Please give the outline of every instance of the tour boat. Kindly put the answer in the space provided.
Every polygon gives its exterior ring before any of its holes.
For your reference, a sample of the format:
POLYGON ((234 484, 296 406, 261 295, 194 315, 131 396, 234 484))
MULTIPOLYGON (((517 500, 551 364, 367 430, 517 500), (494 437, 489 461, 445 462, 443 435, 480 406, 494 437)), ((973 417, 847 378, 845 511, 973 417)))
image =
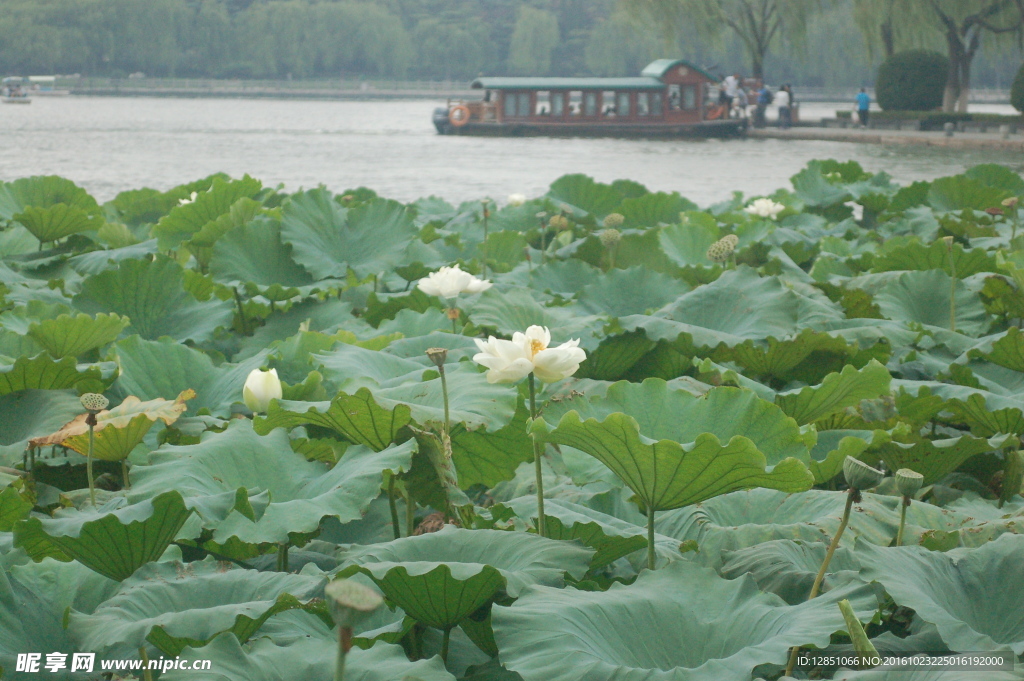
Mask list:
POLYGON ((2 89, 0 89, 0 101, 6 104, 30 104, 31 100, 27 91, 22 88, 23 79, 19 77, 5 77, 2 82, 2 89))
POLYGON ((447 106, 434 110, 433 123, 440 134, 472 135, 661 136, 733 136, 745 134, 747 119, 730 117, 728 107, 717 102, 717 79, 704 69, 682 59, 660 59, 646 66, 639 77, 603 78, 482 77, 472 81, 471 88, 485 91, 482 99, 473 101, 449 101, 447 106))

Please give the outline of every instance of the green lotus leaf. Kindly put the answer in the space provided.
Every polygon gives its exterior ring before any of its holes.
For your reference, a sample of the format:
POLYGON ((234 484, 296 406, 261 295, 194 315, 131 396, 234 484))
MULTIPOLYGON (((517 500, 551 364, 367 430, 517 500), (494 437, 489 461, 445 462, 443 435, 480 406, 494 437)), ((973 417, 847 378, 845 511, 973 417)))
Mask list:
POLYGON ((963 176, 954 176, 937 179, 933 181, 927 195, 927 201, 932 208, 939 211, 959 211, 965 209, 970 209, 982 211, 991 207, 997 207, 1003 199, 1009 196, 1009 192, 1005 190, 985 184, 978 180, 963 176))
MULTIPOLYGON (((30 675, 15 671, 17 654, 40 653, 44 663, 47 654, 57 652, 69 655, 78 652, 91 652, 76 645, 65 626, 65 618, 68 607, 83 612, 90 612, 116 591, 118 583, 96 573, 77 562, 68 563, 47 559, 42 562, 0 567, 0 668, 5 670, 5 678, 21 681, 38 675, 30 675)), ((44 672, 49 678, 63 681, 81 676, 69 674, 69 668, 53 672, 44 672)))
POLYGON ((631 586, 615 584, 605 593, 533 587, 509 607, 496 607, 493 612, 494 631, 502 663, 528 681, 575 678, 616 679, 632 681, 747 681, 755 667, 766 664, 784 665, 791 646, 810 645, 822 647, 829 643, 831 634, 846 627, 836 602, 844 598, 850 599, 860 619, 869 619, 875 611, 875 598, 869 586, 857 585, 839 588, 797 606, 788 605, 775 595, 762 593, 748 576, 730 581, 720 578, 712 570, 679 560, 660 570, 644 572, 631 586))
POLYGON ((556 205, 565 204, 568 209, 580 216, 591 215, 597 219, 601 219, 610 213, 614 212, 626 196, 614 186, 596 182, 591 177, 581 174, 572 174, 562 176, 552 183, 547 196, 554 201, 556 205))
POLYGON ((1018 372, 1024 371, 1024 334, 1016 327, 1011 326, 1005 333, 985 338, 978 345, 967 352, 967 356, 972 359, 981 359, 1018 372))
POLYGON ((73 388, 82 392, 103 392, 111 382, 102 365, 78 364, 73 357, 64 357, 60 359, 52 359, 44 354, 32 358, 20 357, 10 365, 0 364, 0 396, 24 390, 60 390, 73 388))
POLYGON ((718 362, 731 362, 741 367, 749 377, 771 379, 785 383, 795 380, 817 383, 830 371, 838 371, 852 359, 859 349, 840 337, 810 329, 805 329, 792 337, 780 339, 770 336, 763 340, 747 340, 731 347, 722 347, 713 353, 713 359, 718 362))
POLYGON ((12 182, 0 184, 0 219, 9 220, 28 207, 48 208, 58 205, 64 205, 78 208, 90 214, 97 212, 99 207, 95 200, 83 189, 70 180, 57 176, 34 176, 16 180, 12 182))
POLYGON ((834 184, 824 175, 829 172, 813 162, 797 174, 790 178, 797 197, 810 207, 823 208, 840 205, 853 198, 848 188, 842 184, 834 184))
POLYGON ((581 289, 578 300, 578 305, 586 314, 605 315, 615 317, 633 314, 641 314, 658 309, 673 301, 680 295, 691 289, 684 282, 654 271, 639 267, 632 267, 628 269, 614 269, 581 289))
POLYGON ((808 466, 814 476, 815 484, 823 484, 833 480, 842 470, 843 464, 848 455, 857 458, 869 448, 873 435, 872 431, 843 430, 827 430, 818 432, 818 440, 811 452, 811 459, 808 466))
POLYGON ((1015 172, 1006 166, 993 163, 974 165, 963 174, 969 178, 980 182, 986 186, 1002 189, 1014 195, 1024 195, 1024 180, 1019 173, 1015 172))
POLYGON ((624 216, 624 226, 628 229, 640 229, 654 227, 661 225, 678 223, 681 212, 698 210, 697 205, 675 192, 670 193, 662 192, 652 192, 640 196, 624 198, 617 211, 624 216))
MULTIPOLYGON (((334 677, 334 660, 337 648, 337 641, 321 639, 305 639, 286 646, 278 646, 271 639, 261 638, 244 647, 230 632, 216 637, 210 644, 200 648, 187 648, 180 654, 183 660, 211 660, 211 669, 206 671, 170 671, 160 676, 167 681, 279 681, 283 679, 301 679, 305 681, 332 681, 334 677)), ((455 677, 446 671, 439 657, 410 663, 401 647, 384 643, 378 643, 368 650, 354 648, 346 655, 345 681, 455 681, 455 677)))
POLYGON ((524 402, 520 401, 513 417, 506 425, 492 432, 487 432, 481 429, 471 430, 461 423, 453 425, 451 432, 453 459, 458 472, 459 484, 464 489, 469 489, 475 485, 481 484, 489 488, 503 481, 513 478, 520 464, 533 460, 532 442, 527 434, 528 410, 524 402))
POLYGON ((281 241, 292 245, 293 259, 317 279, 346 278, 350 270, 360 279, 388 271, 401 264, 407 246, 416 234, 411 212, 397 202, 377 199, 350 209, 343 208, 326 189, 321 188, 293 195, 284 208, 281 220, 281 241))
MULTIPOLYGON (((878 272, 904 270, 915 270, 919 271, 936 270, 949 271, 950 257, 948 248, 942 240, 936 240, 927 246, 916 240, 909 243, 885 250, 873 258, 871 272, 878 272)), ((981 272, 999 272, 995 257, 984 249, 978 248, 966 250, 959 244, 953 244, 952 249, 953 253, 952 258, 957 276, 962 279, 981 272)))
POLYGON ((27 517, 35 506, 29 495, 25 494, 21 483, 16 482, 12 484, 2 483, 6 486, 0 487, 0 532, 11 532, 15 523, 27 517))
POLYGON ((871 451, 877 452, 890 471, 895 471, 905 467, 922 474, 926 485, 933 484, 955 470, 972 456, 986 452, 994 451, 1006 446, 1010 436, 1003 434, 987 439, 966 435, 950 439, 933 440, 911 433, 876 430, 871 445, 871 451))
POLYGON ((63 204, 59 204, 44 208, 33 206, 26 207, 23 211, 13 216, 13 220, 20 224, 42 243, 53 242, 65 237, 82 232, 99 228, 103 223, 101 219, 80 208, 63 204))
MULTIPOLYGON (((882 287, 875 296, 875 301, 882 313, 889 319, 916 322, 930 326, 948 329, 950 325, 950 276, 943 271, 930 270, 901 274, 897 279, 882 287)), ((978 295, 967 288, 962 281, 956 281, 955 287, 956 313, 956 330, 964 334, 977 336, 987 332, 991 322, 978 295)))
POLYGON ((889 393, 891 377, 887 369, 877 361, 873 360, 862 368, 858 369, 851 365, 845 366, 840 373, 829 373, 820 384, 778 393, 775 398, 775 402, 784 413, 803 425, 821 420, 848 408, 857 406, 862 400, 878 398, 889 393))
POLYGON ((394 442, 399 432, 411 422, 410 409, 407 405, 399 404, 389 409, 380 406, 374 399, 370 391, 365 386, 352 395, 340 393, 329 403, 320 402, 314 403, 277 400, 272 403, 267 416, 254 418, 254 430, 264 436, 277 427, 290 428, 307 425, 314 425, 329 429, 352 442, 365 445, 377 451, 383 450, 394 442))
POLYGON ((228 301, 215 300, 199 301, 185 289, 185 281, 182 267, 168 258, 161 256, 152 262, 143 260, 122 262, 116 270, 110 270, 85 278, 81 292, 74 298, 77 309, 90 313, 111 312, 128 317, 132 321, 127 333, 136 333, 148 340, 155 340, 165 335, 179 341, 203 342, 210 339, 217 328, 230 325, 234 315, 234 306, 228 301))
MULTIPOLYGON (((107 657, 133 657, 140 647, 150 643, 167 656, 176 656, 187 646, 200 647, 222 632, 229 632, 242 642, 249 640, 270 617, 287 610, 306 609, 314 617, 318 608, 314 598, 322 597, 323 577, 229 568, 209 559, 201 562, 183 563, 176 561, 161 562, 148 566, 120 584, 119 590, 90 614, 71 611, 67 628, 83 648, 100 653, 107 657)), ((321 616, 326 618, 326 609, 320 604, 321 616)))
POLYGON ((312 359, 330 383, 342 390, 354 391, 358 388, 367 387, 373 389, 393 387, 404 383, 421 381, 425 371, 434 368, 426 356, 409 358, 362 347, 356 344, 341 343, 336 345, 328 352, 313 355, 312 359))
POLYGON ((682 224, 673 224, 659 230, 659 242, 664 253, 678 266, 700 266, 709 267, 714 264, 707 258, 707 249, 721 237, 716 219, 705 213, 695 211, 685 215, 682 224))
MULTIPOLYGON (((591 561, 591 571, 596 571, 623 557, 644 549, 647 543, 646 531, 643 527, 568 501, 557 499, 545 499, 545 513, 546 537, 561 540, 576 540, 596 551, 591 561)), ((515 499, 491 508, 493 514, 498 515, 507 507, 519 517, 536 526, 537 502, 535 495, 515 499)), ((678 542, 665 538, 663 543, 655 548, 660 553, 666 553, 673 557, 678 557, 678 542), (664 544, 669 544, 668 551, 664 544)))
POLYGON ((587 358, 575 375, 581 378, 591 378, 599 380, 615 380, 623 378, 628 374, 639 373, 632 370, 652 351, 657 348, 657 344, 649 339, 643 331, 634 331, 629 333, 606 336, 596 348, 588 351, 587 358))
POLYGON ((188 414, 194 414, 201 409, 208 409, 215 416, 229 417, 231 404, 242 402, 242 390, 249 372, 262 366, 269 351, 264 351, 236 364, 225 363, 215 366, 209 355, 170 340, 148 341, 136 336, 122 340, 113 347, 121 373, 116 384, 125 394, 134 395, 144 400, 156 399, 166 395, 177 395, 192 388, 198 396, 189 403, 188 414))
POLYGON ((515 598, 529 585, 540 584, 561 587, 566 572, 578 580, 586 573, 594 551, 576 544, 558 541, 524 533, 512 533, 495 530, 467 530, 446 526, 440 531, 393 541, 385 544, 353 548, 347 555, 338 576, 347 577, 360 572, 371 577, 388 599, 420 623, 443 630, 452 628, 500 595, 515 598))
POLYGON ((210 271, 215 280, 233 287, 239 284, 249 285, 252 293, 257 293, 271 300, 283 301, 299 295, 308 296, 317 291, 326 289, 325 285, 318 285, 309 274, 291 258, 292 247, 282 242, 280 222, 267 218, 262 218, 234 229, 218 240, 213 249, 210 271))
POLYGON ((153 236, 157 237, 160 249, 164 251, 177 248, 182 242, 191 238, 208 224, 229 213, 233 205, 241 198, 255 198, 262 188, 261 182, 246 175, 240 180, 231 180, 221 177, 214 178, 208 189, 198 190, 195 199, 174 207, 158 221, 152 230, 153 236))
POLYGON ((590 454, 610 468, 650 510, 668 510, 696 503, 730 491, 755 487, 765 487, 793 492, 809 489, 813 483, 813 477, 804 464, 794 458, 782 459, 770 470, 765 456, 750 439, 737 435, 724 444, 713 433, 705 432, 686 444, 665 439, 655 440, 642 435, 637 420, 625 414, 613 413, 602 421, 592 418, 582 421, 578 413, 572 411, 563 416, 555 430, 547 430, 543 421, 536 422, 533 433, 544 441, 570 446, 590 454))
POLYGON ((114 314, 99 314, 94 317, 83 314, 74 316, 64 315, 32 324, 29 329, 29 335, 55 358, 76 357, 115 341, 123 330, 129 325, 130 320, 114 314))
POLYGON ((538 303, 536 292, 530 289, 518 288, 500 292, 493 287, 481 295, 468 312, 469 319, 477 326, 496 330, 500 334, 510 338, 515 332, 523 332, 531 325, 545 326, 555 331, 551 344, 556 345, 574 338, 580 339, 580 346, 588 350, 596 346, 602 335, 603 321, 596 315, 582 315, 569 308, 545 307, 538 303))
POLYGON ((553 423, 571 410, 576 412, 580 420, 603 420, 613 414, 621 413, 636 420, 642 437, 692 444, 701 434, 712 434, 723 444, 738 435, 752 442, 772 467, 789 456, 809 461, 808 449, 814 445, 814 434, 802 432, 796 423, 770 402, 761 399, 751 391, 728 387, 716 388, 699 397, 683 390, 671 389, 668 383, 660 379, 647 379, 641 384, 622 381, 609 386, 603 397, 579 397, 546 406, 545 412, 553 423))
POLYGON ((14 528, 15 544, 37 559, 59 552, 114 580, 123 581, 145 564, 158 559, 173 540, 192 512, 185 505, 181 495, 173 491, 168 491, 146 500, 108 512, 102 511, 80 512, 51 519, 30 518, 18 523, 14 528))
POLYGON ((343 523, 359 519, 371 501, 379 495, 385 471, 395 474, 409 470, 416 440, 378 452, 362 446, 349 447, 340 461, 330 470, 323 463, 309 461, 291 448, 286 432, 278 429, 262 437, 256 434, 250 421, 234 420, 222 433, 206 432, 198 445, 164 446, 151 454, 149 465, 139 465, 132 468, 130 500, 146 499, 168 489, 175 490, 185 497, 205 497, 235 491, 240 488, 266 490, 270 496, 270 503, 258 518, 232 512, 223 522, 210 523, 215 543, 223 543, 234 537, 250 545, 289 542, 289 536, 315 532, 324 518, 333 517, 343 523))
POLYGON ((534 267, 519 267, 512 274, 493 278, 497 282, 504 282, 567 298, 573 297, 587 285, 600 275, 599 270, 588 263, 577 259, 550 261, 534 267))
POLYGON ((82 412, 82 407, 77 394, 73 391, 61 390, 25 390, 0 396, 0 465, 10 466, 21 462, 29 441, 33 438, 47 435, 55 431, 82 412))
MULTIPOLYGON (((824 560, 828 546, 823 542, 805 543, 788 540, 773 540, 735 551, 723 551, 723 563, 719 571, 724 578, 733 579, 749 574, 762 591, 775 594, 791 605, 796 605, 807 600, 817 574, 824 560)), ((836 577, 855 576, 861 565, 851 547, 840 547, 831 558, 823 586, 824 591, 830 590, 836 577)))
POLYGON ((885 549, 860 542, 856 546, 857 555, 864 567, 860 570, 860 578, 879 582, 898 604, 914 609, 920 618, 935 625, 944 642, 955 652, 1011 650, 1018 656, 1024 652, 1024 590, 1011 586, 1019 582, 1020 567, 1024 558, 1024 536, 1005 535, 975 549, 955 549, 946 553, 931 551, 919 546, 907 546, 885 549))
MULTIPOLYGON (((709 500, 699 505, 668 512, 658 517, 655 524, 657 533, 681 542, 692 540, 699 544, 704 563, 713 567, 719 567, 723 551, 740 549, 776 539, 790 539, 804 543, 829 542, 838 528, 845 504, 846 493, 812 489, 801 494, 789 495, 764 488, 735 492, 709 500)), ((1014 530, 1011 520, 998 527, 965 513, 952 512, 926 503, 914 503, 907 509, 906 544, 918 543, 922 535, 929 530, 953 531, 963 529, 961 541, 972 546, 982 544, 1001 533, 1014 530)), ((862 502, 854 505, 848 528, 842 538, 841 546, 852 546, 857 536, 879 546, 889 546, 898 532, 901 498, 866 494, 862 502)))

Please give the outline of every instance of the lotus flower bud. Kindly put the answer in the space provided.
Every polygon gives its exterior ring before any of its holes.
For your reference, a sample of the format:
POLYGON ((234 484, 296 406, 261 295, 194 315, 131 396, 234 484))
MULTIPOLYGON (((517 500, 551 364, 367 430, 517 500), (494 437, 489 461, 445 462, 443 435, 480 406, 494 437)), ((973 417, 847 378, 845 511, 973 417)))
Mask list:
POLYGON ((919 473, 910 469, 902 468, 897 471, 895 475, 896 485, 900 493, 905 497, 912 498, 922 488, 924 477, 919 473))
POLYGON ((337 625, 341 627, 351 627, 367 617, 384 603, 382 596, 375 591, 355 581, 348 579, 338 579, 329 583, 324 590, 331 606, 331 611, 337 625))
POLYGON ((513 193, 508 196, 507 201, 508 205, 513 206, 521 206, 527 201, 527 197, 523 194, 519 193, 513 193))
POLYGON ((109 404, 109 400, 104 396, 96 393, 86 393, 80 396, 80 401, 83 407, 89 412, 94 414, 104 409, 106 409, 109 404))
POLYGON ((603 223, 604 228, 613 229, 620 227, 624 224, 624 215, 617 213, 611 213, 604 218, 603 223))
POLYGON ((851 456, 847 456, 844 461, 843 468, 844 476, 848 485, 852 488, 860 491, 876 487, 884 479, 884 473, 851 456))
POLYGON ((1009 197, 1011 198, 1004 199, 1001 203, 1004 207, 1011 208, 1011 209, 1016 208, 1020 201, 1019 197, 1009 197))
POLYGON ((257 369, 249 373, 243 388, 243 401, 248 408, 255 413, 266 413, 272 399, 282 399, 282 386, 275 368, 265 372, 257 369))
POLYGON ((432 348, 428 348, 425 352, 428 357, 434 365, 440 368, 445 364, 447 355, 447 349, 443 348, 434 347, 432 348))
POLYGON ((599 234, 599 238, 603 246, 607 249, 611 249, 618 245, 621 240, 621 233, 619 230, 612 228, 602 230, 599 234))
POLYGON ((551 228, 559 231, 564 230, 569 228, 569 221, 564 215, 554 215, 549 221, 548 226, 551 228))

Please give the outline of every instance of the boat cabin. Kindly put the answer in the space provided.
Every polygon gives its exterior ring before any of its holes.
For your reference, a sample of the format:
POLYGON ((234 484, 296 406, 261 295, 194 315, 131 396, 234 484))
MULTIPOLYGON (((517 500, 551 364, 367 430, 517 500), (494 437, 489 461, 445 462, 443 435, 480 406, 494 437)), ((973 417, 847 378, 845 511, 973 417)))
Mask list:
POLYGON ((446 123, 458 134, 462 128, 483 132, 480 128, 513 129, 525 132, 601 132, 605 130, 642 133, 663 130, 681 131, 723 117, 724 112, 708 94, 718 80, 705 70, 683 59, 661 59, 649 64, 638 77, 612 78, 569 78, 483 77, 472 81, 471 88, 484 90, 483 100, 450 104, 446 123))

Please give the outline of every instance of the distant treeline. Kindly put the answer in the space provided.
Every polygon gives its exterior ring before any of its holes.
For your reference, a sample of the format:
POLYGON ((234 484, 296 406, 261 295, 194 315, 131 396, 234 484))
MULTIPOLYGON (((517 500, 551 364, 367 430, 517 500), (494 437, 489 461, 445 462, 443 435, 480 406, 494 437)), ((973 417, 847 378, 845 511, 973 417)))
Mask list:
MULTIPOLYGON (((741 69, 746 62, 739 44, 709 43, 697 34, 681 37, 679 45, 665 46, 654 27, 640 25, 609 0, 0 0, 0 71, 3 75, 70 74, 123 77, 139 72, 152 76, 235 78, 342 78, 464 80, 480 75, 633 75, 651 59, 663 56, 686 56, 720 73, 741 69)), ((771 81, 834 87, 871 83, 877 58, 867 54, 850 14, 849 2, 840 1, 812 21, 805 41, 769 58, 766 73, 771 81)), ((976 64, 975 85, 1007 85, 1021 58, 1017 55, 983 54, 976 64)))

